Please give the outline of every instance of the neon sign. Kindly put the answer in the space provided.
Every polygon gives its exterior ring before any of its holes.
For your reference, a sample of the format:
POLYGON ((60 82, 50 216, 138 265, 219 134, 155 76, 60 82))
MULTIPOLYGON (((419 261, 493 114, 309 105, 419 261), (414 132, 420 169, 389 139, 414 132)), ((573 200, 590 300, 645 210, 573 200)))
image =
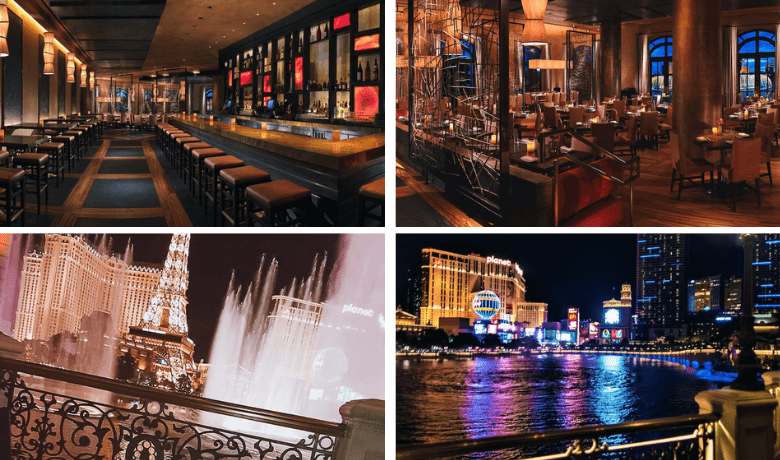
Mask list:
POLYGON ((615 309, 609 309, 605 311, 605 323, 608 324, 618 324, 620 321, 620 314, 619 310, 615 309))
MULTIPOLYGON (((487 263, 494 263, 500 265, 507 266, 511 266, 512 262, 508 260, 499 259, 493 256, 488 256, 486 260, 487 263)), ((520 267, 516 267, 516 269, 518 268, 520 267)))

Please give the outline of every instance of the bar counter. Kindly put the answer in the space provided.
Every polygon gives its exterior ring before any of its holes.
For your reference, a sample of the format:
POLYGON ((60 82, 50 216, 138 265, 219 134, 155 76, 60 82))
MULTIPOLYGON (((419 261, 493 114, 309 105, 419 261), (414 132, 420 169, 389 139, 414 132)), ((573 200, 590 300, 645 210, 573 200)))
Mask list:
MULTIPOLYGON (((241 159, 248 165, 253 165, 270 173, 273 180, 285 179, 311 190, 318 210, 329 224, 340 226, 358 225, 358 191, 361 186, 384 176, 384 152, 385 138, 384 133, 364 135, 359 137, 337 141, 313 138, 281 131, 266 130, 221 122, 179 117, 170 119, 171 124, 209 144, 241 159)), ((267 120, 271 123, 280 124, 290 123, 278 120, 267 120)), ((300 125, 306 122, 292 122, 300 125)), ((331 130, 337 127, 328 125, 331 130)))

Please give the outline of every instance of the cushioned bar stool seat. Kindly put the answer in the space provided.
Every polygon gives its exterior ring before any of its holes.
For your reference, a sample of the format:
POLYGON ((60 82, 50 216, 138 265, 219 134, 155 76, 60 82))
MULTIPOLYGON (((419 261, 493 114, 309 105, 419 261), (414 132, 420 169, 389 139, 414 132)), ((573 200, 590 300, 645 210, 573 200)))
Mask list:
POLYGON ((0 150, 0 167, 11 167, 11 160, 10 153, 7 151, 0 150))
POLYGON ((3 212, 0 218, 7 226, 11 226, 14 221, 18 219, 21 221, 21 225, 24 226, 24 209, 25 205, 24 198, 24 186, 25 172, 19 169, 3 167, 0 167, 0 198, 3 202, 3 212))
POLYGON ((246 199, 245 192, 247 187, 253 185, 268 182, 271 180, 269 173, 253 166, 243 166, 235 168, 223 169, 220 173, 220 177, 222 182, 221 195, 222 225, 227 221, 234 226, 240 226, 244 220, 244 211, 246 208, 246 199))
POLYGON ((200 140, 196 137, 190 136, 188 137, 182 137, 176 138, 176 142, 174 147, 173 159, 175 168, 179 171, 180 177, 185 174, 184 165, 188 162, 184 157, 184 152, 183 148, 184 144, 189 143, 199 142, 200 140))
POLYGON ((48 167, 49 155, 41 153, 24 153, 13 157, 13 163, 14 167, 20 167, 24 170, 26 178, 29 179, 25 193, 35 194, 37 203, 37 213, 40 214, 41 208, 41 194, 44 194, 46 203, 48 206, 48 167))
POLYGON ((359 225, 364 227, 366 218, 378 221, 381 227, 385 225, 384 205, 385 199, 385 178, 383 177, 360 187, 359 192, 359 225), (380 214, 372 213, 378 209, 380 214))
POLYGON ((192 142, 186 143, 182 145, 182 155, 181 157, 184 169, 185 169, 185 178, 188 182, 188 186, 191 190, 191 183, 190 181, 192 176, 193 170, 192 151, 195 149, 203 149, 212 147, 208 143, 197 141, 199 142, 192 142), (190 174, 188 179, 187 174, 190 174))
POLYGON ((249 218, 248 225, 253 226, 255 220, 267 226, 275 226, 279 224, 283 226, 290 226, 300 223, 306 225, 309 221, 312 210, 311 191, 286 180, 279 180, 250 186, 246 189, 247 202, 247 211, 249 218), (304 214, 300 217, 290 219, 289 212, 294 210, 304 214), (280 220, 276 218, 278 213, 285 213, 280 220), (257 212, 256 208, 261 212, 257 212))
POLYGON ((65 160, 64 155, 65 155, 64 151, 65 143, 46 142, 48 143, 42 143, 37 145, 36 148, 37 153, 44 153, 49 155, 48 168, 56 177, 55 183, 58 188, 60 180, 64 180, 64 164, 65 160))
MULTIPOLYGON (((212 201, 214 210, 214 225, 217 226, 218 203, 219 205, 221 183, 220 178, 220 172, 225 169, 234 168, 244 166, 244 162, 236 157, 231 155, 226 155, 222 156, 214 156, 205 159, 203 163, 204 167, 204 192, 207 199, 212 201)), ((206 212, 208 209, 208 203, 206 203, 206 212)))
POLYGON ((68 167, 69 173, 74 165, 74 161, 76 156, 74 150, 76 143, 76 137, 67 135, 61 135, 50 138, 53 143, 54 142, 62 143, 65 145, 63 158, 68 167))
POLYGON ((191 166, 190 183, 192 186, 192 193, 195 194, 195 186, 198 186, 198 204, 200 205, 202 202, 203 189, 205 180, 204 175, 204 161, 208 158, 227 155, 222 150, 210 147, 209 148, 197 149, 193 149, 191 155, 191 166))

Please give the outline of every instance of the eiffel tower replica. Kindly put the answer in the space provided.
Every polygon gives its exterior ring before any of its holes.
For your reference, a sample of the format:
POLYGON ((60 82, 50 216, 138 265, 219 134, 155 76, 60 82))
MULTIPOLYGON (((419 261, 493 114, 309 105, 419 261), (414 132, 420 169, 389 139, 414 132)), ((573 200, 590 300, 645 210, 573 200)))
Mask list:
POLYGON ((172 239, 158 286, 140 325, 130 327, 123 341, 137 361, 137 368, 154 372, 160 381, 168 380, 175 385, 182 374, 191 377, 198 371, 193 359, 194 343, 188 337, 188 331, 186 311, 187 302, 186 291, 188 287, 188 272, 187 268, 190 238, 190 234, 174 234, 172 239))

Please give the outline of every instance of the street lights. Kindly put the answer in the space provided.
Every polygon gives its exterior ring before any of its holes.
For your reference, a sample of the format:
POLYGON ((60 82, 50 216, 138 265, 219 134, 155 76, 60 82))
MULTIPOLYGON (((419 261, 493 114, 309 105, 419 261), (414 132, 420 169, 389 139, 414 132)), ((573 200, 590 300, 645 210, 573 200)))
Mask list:
POLYGON ((756 336, 754 328, 753 303, 753 272, 752 257, 756 238, 756 234, 743 234, 741 238, 743 245, 744 276, 743 282, 742 316, 739 336, 740 352, 737 366, 738 376, 731 384, 731 389, 747 391, 763 391, 765 387, 763 382, 757 378, 761 369, 756 360, 756 355, 753 348, 756 343, 756 336))

